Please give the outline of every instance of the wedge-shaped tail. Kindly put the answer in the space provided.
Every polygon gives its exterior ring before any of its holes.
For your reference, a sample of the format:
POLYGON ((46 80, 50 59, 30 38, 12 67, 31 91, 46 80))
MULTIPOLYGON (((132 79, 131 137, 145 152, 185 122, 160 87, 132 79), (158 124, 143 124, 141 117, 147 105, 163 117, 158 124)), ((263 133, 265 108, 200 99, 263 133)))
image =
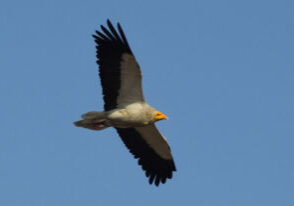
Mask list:
POLYGON ((89 112, 85 114, 82 115, 83 120, 78 121, 74 122, 75 126, 80 127, 82 127, 93 130, 100 130, 110 127, 105 124, 107 119, 106 120, 105 112, 100 112, 92 111, 94 112, 89 112))

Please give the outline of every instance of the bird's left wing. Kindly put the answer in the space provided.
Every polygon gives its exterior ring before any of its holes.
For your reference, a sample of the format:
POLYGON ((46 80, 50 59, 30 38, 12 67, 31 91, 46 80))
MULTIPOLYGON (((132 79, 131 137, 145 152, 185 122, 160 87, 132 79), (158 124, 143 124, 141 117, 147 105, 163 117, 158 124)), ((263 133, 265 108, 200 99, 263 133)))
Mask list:
POLYGON ((138 162, 142 167, 145 171, 146 176, 149 177, 149 183, 152 184, 153 182, 158 186, 160 182, 165 183, 167 178, 171 179, 173 171, 176 171, 176 169, 172 155, 168 144, 166 139, 162 136, 154 124, 143 127, 129 128, 116 128, 116 129, 124 143, 128 148, 135 158, 139 158, 138 162))
POLYGON ((122 29, 119 23, 117 25, 118 33, 109 20, 107 20, 108 29, 102 25, 101 26, 102 32, 96 30, 96 35, 93 35, 94 39, 97 44, 97 62, 99 66, 99 73, 103 90, 104 100, 105 104, 104 107, 106 111, 108 111, 117 108, 121 108, 129 104, 137 102, 145 102, 144 97, 142 89, 142 77, 141 73, 140 68, 129 46, 128 42, 122 29))

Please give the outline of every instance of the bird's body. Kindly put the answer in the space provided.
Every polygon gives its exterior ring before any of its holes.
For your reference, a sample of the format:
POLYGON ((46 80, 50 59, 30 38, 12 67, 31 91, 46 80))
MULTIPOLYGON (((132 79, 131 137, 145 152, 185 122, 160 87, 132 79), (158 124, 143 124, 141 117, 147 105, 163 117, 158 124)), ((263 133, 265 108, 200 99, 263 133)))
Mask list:
POLYGON ((154 123, 163 119, 167 119, 167 116, 157 110, 146 103, 144 97, 142 89, 142 77, 139 65, 136 60, 131 51, 125 36, 119 24, 118 25, 119 35, 116 31, 108 19, 107 23, 110 30, 101 25, 103 33, 96 31, 97 35, 93 36, 97 45, 97 55, 100 75, 104 98, 105 106, 104 104, 105 111, 98 112, 94 111, 82 115, 82 120, 75 122, 75 126, 96 130, 101 130, 110 127, 114 127, 117 131, 123 141, 135 158, 139 158, 139 163, 146 172, 150 184, 154 183, 158 186, 160 182, 165 183, 166 179, 172 177, 172 172, 176 170, 171 152, 166 140, 159 132, 154 123))
POLYGON ((99 128, 103 129, 107 127, 127 128, 132 127, 142 127, 147 125, 152 124, 157 121, 156 114, 158 111, 143 101, 142 103, 135 103, 127 105, 123 108, 119 108, 108 111, 102 112, 89 112, 83 115, 82 116, 84 120, 78 121, 74 125, 84 127, 85 123, 90 125, 90 121, 95 127, 92 129, 98 128, 95 130, 100 130, 99 128))
POLYGON ((154 116, 157 111, 146 103, 132 103, 134 104, 127 105, 125 108, 112 111, 108 114, 108 119, 110 119, 112 124, 111 126, 118 127, 118 128, 137 127, 146 126, 146 125, 154 123, 156 120, 154 116))

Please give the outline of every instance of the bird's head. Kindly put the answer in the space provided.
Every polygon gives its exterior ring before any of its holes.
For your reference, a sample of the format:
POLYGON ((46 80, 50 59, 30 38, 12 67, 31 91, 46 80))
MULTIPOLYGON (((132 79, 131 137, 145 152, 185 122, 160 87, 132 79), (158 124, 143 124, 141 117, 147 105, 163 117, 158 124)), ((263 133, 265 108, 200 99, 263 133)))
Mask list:
POLYGON ((156 112, 155 113, 154 120, 155 122, 160 120, 164 119, 168 120, 168 117, 164 114, 158 111, 156 112))

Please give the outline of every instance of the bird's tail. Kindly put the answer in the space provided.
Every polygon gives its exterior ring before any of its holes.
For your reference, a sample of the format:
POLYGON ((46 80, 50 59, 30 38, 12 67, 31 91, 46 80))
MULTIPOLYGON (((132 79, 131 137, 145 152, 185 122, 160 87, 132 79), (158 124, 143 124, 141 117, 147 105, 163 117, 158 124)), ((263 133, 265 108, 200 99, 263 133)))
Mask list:
POLYGON ((83 120, 78 121, 74 122, 75 126, 80 127, 82 127, 93 130, 100 130, 110 127, 106 124, 107 120, 105 112, 100 112, 92 111, 94 112, 89 112, 85 114, 82 115, 83 120))

